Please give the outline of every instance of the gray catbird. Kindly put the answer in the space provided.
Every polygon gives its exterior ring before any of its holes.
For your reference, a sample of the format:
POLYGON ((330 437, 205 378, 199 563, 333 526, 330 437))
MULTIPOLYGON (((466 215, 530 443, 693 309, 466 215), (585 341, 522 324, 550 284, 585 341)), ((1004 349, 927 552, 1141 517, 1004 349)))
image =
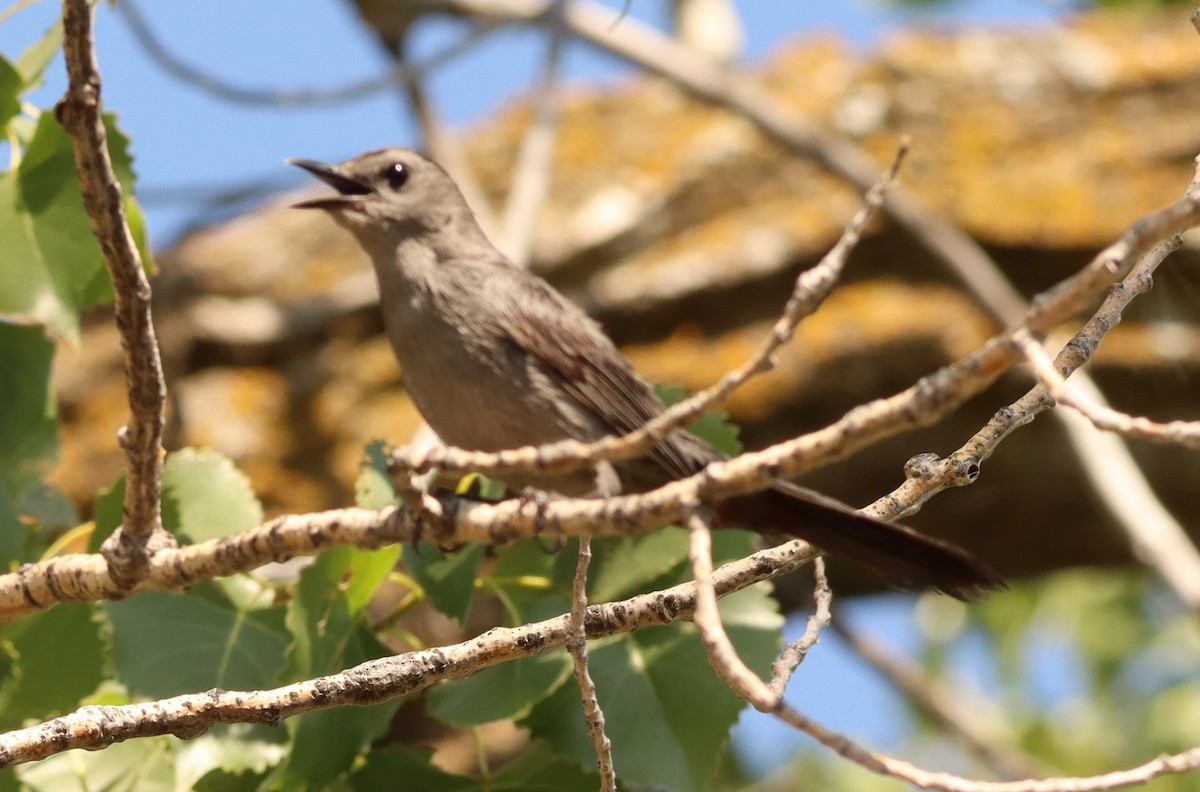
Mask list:
MULTIPOLYGON (((338 165, 289 159, 336 190, 336 195, 303 201, 294 206, 324 210, 355 237, 372 259, 377 277, 386 332, 401 366, 405 387, 424 418, 444 442, 469 450, 494 451, 572 438, 583 442, 636 429, 664 409, 655 394, 595 322, 540 278, 511 263, 487 239, 452 179, 437 165, 409 149, 375 150, 338 165)), ((963 600, 1004 584, 992 570, 957 547, 863 515, 834 500, 782 482, 765 492, 732 498, 717 505, 718 524, 798 537, 865 567, 891 585, 904 588, 934 588, 963 600)), ((598 465, 596 469, 553 478, 528 476, 505 483, 582 496, 640 492, 695 473, 723 456, 694 434, 678 430, 640 459, 598 465)))

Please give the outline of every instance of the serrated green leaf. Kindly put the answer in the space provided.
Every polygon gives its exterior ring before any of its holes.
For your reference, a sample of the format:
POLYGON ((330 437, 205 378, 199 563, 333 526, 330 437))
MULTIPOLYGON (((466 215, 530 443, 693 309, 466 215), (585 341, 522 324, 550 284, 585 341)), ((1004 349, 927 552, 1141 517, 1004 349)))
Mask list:
POLYGON ((225 455, 210 449, 183 449, 168 455, 162 476, 164 526, 170 531, 179 533, 196 542, 246 531, 263 522, 262 508, 246 476, 225 455))
MULTIPOLYGON (((0 316, 9 316, 28 323, 42 323, 60 337, 78 341, 78 313, 112 290, 97 286, 97 279, 104 279, 102 257, 82 203, 70 138, 49 112, 39 118, 15 172, 0 174, 0 248, 6 252, 0 259, 0 316)), ((110 116, 105 116, 111 158, 125 196, 132 196, 133 176, 127 140, 110 116)), ((149 252, 142 222, 134 218, 138 226, 135 241, 142 252, 149 252)), ((144 265, 150 268, 150 258, 145 258, 144 265)))
MULTIPOLYGON (((0 402, 4 407, 0 412, 0 484, 14 505, 21 503, 28 491, 48 473, 57 455, 58 445, 58 432, 51 380, 51 369, 54 347, 40 327, 8 324, 0 320, 0 402)), ((0 262, 6 261, 6 255, 0 255, 0 262)))
POLYGON ((355 502, 360 508, 371 509, 381 509, 396 502, 396 494, 387 472, 388 460, 385 441, 375 439, 364 448, 364 457, 355 486, 355 502))
POLYGON ((350 788, 356 792, 374 792, 391 789, 420 790, 424 792, 473 792, 481 787, 479 781, 470 777, 450 774, 433 766, 430 761, 433 751, 427 748, 402 746, 390 746, 368 752, 364 762, 349 777, 350 788))
POLYGON ((429 692, 427 700, 431 713, 442 721, 458 726, 469 726, 504 719, 524 717, 533 705, 547 697, 572 675, 572 662, 570 656, 563 650, 525 658, 493 666, 462 680, 443 682, 429 692))
POLYGON ((19 767, 17 773, 24 787, 31 792, 175 792, 173 746, 179 742, 171 737, 141 738, 111 745, 101 752, 73 751, 56 755, 44 760, 19 767))
POLYGON ((100 626, 93 617, 92 606, 87 604, 64 604, 7 625, 0 632, 0 638, 6 645, 12 663, 10 680, 16 684, 5 684, 0 695, 0 728, 15 728, 28 718, 43 719, 70 711, 97 688, 104 675, 105 649, 100 636, 100 626))
POLYGON ((218 687, 235 690, 266 689, 274 686, 282 669, 288 640, 281 609, 240 611, 211 582, 194 586, 183 596, 157 592, 145 592, 127 600, 107 603, 103 606, 111 624, 116 676, 133 695, 157 698, 218 687))
MULTIPOLYGON (((676 623, 591 643, 589 665, 605 715, 618 775, 628 783, 683 791, 704 789, 743 704, 714 675, 693 625, 676 623)), ((745 663, 760 673, 766 673, 775 655, 782 621, 766 585, 758 585, 721 600, 721 614, 727 630, 745 663)), ((522 724, 556 751, 589 768, 594 761, 594 749, 581 719, 578 689, 568 683, 535 707, 522 724)))
POLYGON ((454 552, 444 553, 432 545, 422 544, 418 552, 410 552, 406 558, 406 565, 425 591, 431 603, 441 612, 461 625, 465 622, 475 591, 475 583, 480 563, 485 553, 485 547, 481 545, 470 545, 454 552))

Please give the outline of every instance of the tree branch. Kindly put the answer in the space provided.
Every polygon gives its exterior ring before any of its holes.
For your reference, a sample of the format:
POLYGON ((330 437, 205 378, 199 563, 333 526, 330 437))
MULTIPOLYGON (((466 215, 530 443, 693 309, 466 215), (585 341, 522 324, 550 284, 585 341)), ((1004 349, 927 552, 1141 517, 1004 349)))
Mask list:
POLYGON ((93 9, 88 0, 65 0, 63 8, 64 49, 69 81, 67 92, 56 108, 56 117, 72 137, 84 203, 115 289, 115 318, 122 340, 125 373, 131 416, 117 436, 126 456, 127 481, 122 525, 103 547, 113 580, 124 589, 132 586, 147 573, 149 555, 158 547, 173 545, 175 540, 161 529, 160 495, 165 388, 160 357, 151 316, 151 289, 125 215, 122 192, 112 166, 100 104, 101 80, 94 51, 92 31, 93 9))
MULTIPOLYGON (((196 737, 218 723, 246 722, 276 725, 284 719, 309 711, 349 705, 369 705, 423 689, 441 680, 463 678, 495 664, 550 651, 566 645, 571 633, 570 614, 516 628, 496 628, 462 643, 369 661, 346 671, 265 691, 230 692, 217 689, 152 702, 115 706, 89 706, 38 725, 0 734, 0 767, 41 759, 74 748, 97 749, 132 738, 171 734, 186 738, 196 737)), ((588 607, 584 619, 589 640, 689 618, 695 606, 695 584, 687 583, 622 601, 588 607)), ((810 549, 796 541, 723 565, 713 576, 714 591, 722 596, 795 569, 813 558, 810 549)))

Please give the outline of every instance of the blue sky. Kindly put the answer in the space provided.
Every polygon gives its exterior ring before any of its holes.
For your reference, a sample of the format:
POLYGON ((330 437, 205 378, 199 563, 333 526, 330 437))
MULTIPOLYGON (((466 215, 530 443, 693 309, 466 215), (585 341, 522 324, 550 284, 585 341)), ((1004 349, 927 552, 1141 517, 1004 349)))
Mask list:
MULTIPOLYGON (((281 166, 284 158, 294 156, 338 160, 371 148, 415 142, 412 126, 396 92, 383 92, 363 101, 331 107, 285 109, 228 104, 166 74, 147 57, 118 13, 104 3, 98 7, 96 36, 107 108, 116 111, 131 137, 152 238, 160 245, 169 243, 197 213, 197 196, 254 182, 282 188, 303 184, 304 176, 281 166)), ((345 1, 305 0, 290 4, 209 0, 202 3, 140 2, 138 6, 153 31, 176 56, 236 85, 272 89, 331 87, 383 73, 388 63, 345 1)), ((1060 7, 1043 0, 963 0, 916 12, 864 0, 757 0, 742 2, 750 59, 756 59, 788 39, 833 30, 863 48, 891 29, 921 20, 941 24, 1028 24, 1053 18, 1060 7)), ((474 122, 521 93, 537 70, 542 49, 539 38, 531 32, 513 31, 494 35, 484 46, 437 72, 431 85, 440 113, 453 125, 474 122)), ((0 24, 0 52, 14 57, 58 16, 58 4, 42 0, 0 24)), ((624 65, 580 43, 568 48, 564 72, 573 81, 608 79, 627 72, 624 65)), ((453 22, 424 23, 417 33, 416 52, 430 51, 452 36, 453 22)), ((31 99, 41 107, 51 106, 66 85, 60 61, 51 67, 49 81, 31 99)), ((633 0, 630 15, 661 25, 666 4, 663 0, 633 0)), ((619 0, 606 0, 616 16, 619 0)))
MULTIPOLYGON (((412 127, 395 91, 337 107, 283 109, 228 104, 164 74, 140 49, 124 20, 106 4, 99 5, 96 33, 107 108, 116 111, 131 136, 152 240, 166 245, 201 215, 196 196, 257 182, 282 190, 305 184, 303 175, 281 165, 290 156, 338 160, 367 149, 415 142, 412 127)), ((305 0, 293 3, 210 0, 201 3, 141 2, 142 10, 155 34, 180 58, 226 80, 247 87, 289 89, 336 86, 384 72, 388 63, 345 2, 305 0)), ((945 25, 1046 24, 1063 6, 1040 0, 965 0, 916 13, 862 0, 746 0, 742 4, 751 61, 788 40, 821 31, 836 31, 858 47, 868 47, 888 31, 917 21, 945 25)), ((885 750, 900 738, 906 725, 896 696, 832 636, 826 636, 796 677, 790 694, 802 709, 825 724, 885 750), (847 706, 846 690, 855 690, 854 706, 847 706)), ((523 91, 538 67, 542 41, 531 32, 500 33, 477 51, 437 72, 431 88, 441 114, 454 125, 473 124, 523 91)), ((842 605, 863 630, 879 633, 897 647, 913 649, 918 635, 910 597, 890 595, 842 605)), ((750 712, 737 731, 740 750, 754 768, 766 771, 808 739, 766 717, 750 712)), ((0 52, 11 58, 37 38, 59 13, 57 3, 41 0, 0 25, 0 52)), ((623 65, 581 44, 568 48, 564 71, 571 81, 599 81, 628 73, 623 65)), ((64 87, 61 60, 52 66, 47 85, 31 97, 37 106, 50 107, 64 87)), ((420 29, 417 51, 430 51, 454 34, 450 23, 431 23, 420 29)), ((631 15, 660 25, 665 1, 632 0, 631 15)), ((788 625, 793 638, 803 627, 801 618, 788 625)), ((966 653, 965 668, 982 668, 966 653)))

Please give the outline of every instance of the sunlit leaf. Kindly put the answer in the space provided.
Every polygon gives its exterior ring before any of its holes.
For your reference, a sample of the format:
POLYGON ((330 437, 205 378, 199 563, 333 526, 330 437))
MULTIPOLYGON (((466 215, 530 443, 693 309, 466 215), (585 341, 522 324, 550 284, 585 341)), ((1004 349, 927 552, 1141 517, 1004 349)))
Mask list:
POLYGON ((210 449, 183 449, 168 456, 162 473, 164 526, 173 532, 177 531, 195 542, 234 534, 254 528, 264 520, 262 508, 246 476, 225 455, 210 449))

